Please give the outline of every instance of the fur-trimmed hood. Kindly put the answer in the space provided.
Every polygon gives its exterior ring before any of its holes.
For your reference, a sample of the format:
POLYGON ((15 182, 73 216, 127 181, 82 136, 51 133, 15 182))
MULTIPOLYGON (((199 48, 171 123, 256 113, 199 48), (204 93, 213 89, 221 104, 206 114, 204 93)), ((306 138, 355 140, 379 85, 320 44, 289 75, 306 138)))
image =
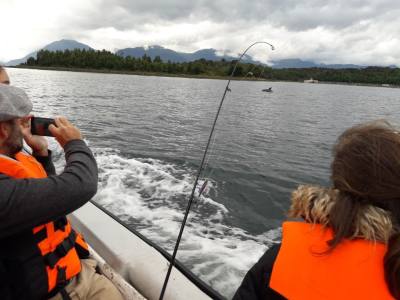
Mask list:
MULTIPOLYGON (((294 218, 302 218, 309 223, 320 224, 326 227, 330 226, 329 214, 332 208, 338 200, 340 196, 340 192, 335 189, 316 186, 301 185, 292 193, 291 204, 289 211, 288 216, 294 218)), ((387 243, 388 240, 394 229, 391 218, 390 213, 384 209, 368 204, 364 204, 360 208, 356 215, 353 225, 353 231, 350 239, 361 238, 372 241, 387 243)))

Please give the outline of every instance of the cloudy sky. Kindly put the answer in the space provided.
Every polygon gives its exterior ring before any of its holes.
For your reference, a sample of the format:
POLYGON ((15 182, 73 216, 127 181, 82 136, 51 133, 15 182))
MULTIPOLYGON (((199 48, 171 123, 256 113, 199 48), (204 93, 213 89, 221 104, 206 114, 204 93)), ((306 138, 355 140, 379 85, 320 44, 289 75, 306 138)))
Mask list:
POLYGON ((129 47, 152 45, 159 45, 179 51, 191 52, 203 48, 214 48, 234 54, 241 52, 254 41, 266 41, 272 43, 277 49, 273 52, 261 45, 253 49, 249 54, 263 61, 286 58, 295 58, 308 59, 325 63, 350 63, 370 65, 400 65, 400 0, 372 0, 368 1, 352 0, 176 0, 0 0, 1 19, 3 23, 0 27, 0 62, 22 57, 54 41, 65 38, 80 41, 96 49, 114 50, 129 47))

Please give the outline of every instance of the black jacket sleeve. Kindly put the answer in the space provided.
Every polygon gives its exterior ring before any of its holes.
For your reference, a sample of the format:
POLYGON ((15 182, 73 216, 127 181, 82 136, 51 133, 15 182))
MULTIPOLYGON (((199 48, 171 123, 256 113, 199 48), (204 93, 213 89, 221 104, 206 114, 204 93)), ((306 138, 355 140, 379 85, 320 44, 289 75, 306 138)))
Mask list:
POLYGON ((82 140, 74 140, 67 143, 64 148, 66 161, 66 166, 63 172, 59 175, 53 175, 46 178, 38 179, 14 179, 0 173, 0 238, 15 234, 22 231, 50 221, 70 213, 89 201, 95 194, 97 190, 98 171, 95 159, 91 151, 82 140))
POLYGON ((52 161, 52 151, 50 150, 48 150, 48 156, 44 157, 45 156, 38 156, 34 155, 35 159, 42 164, 42 165, 46 172, 48 176, 57 174, 56 173, 56 171, 54 165, 52 161))
POLYGON ((281 244, 277 244, 270 247, 254 266, 248 271, 233 298, 233 300, 251 300, 255 299, 260 300, 281 300, 285 298, 278 293, 273 290, 269 287, 270 278, 271 276, 274 263, 280 249, 281 244))

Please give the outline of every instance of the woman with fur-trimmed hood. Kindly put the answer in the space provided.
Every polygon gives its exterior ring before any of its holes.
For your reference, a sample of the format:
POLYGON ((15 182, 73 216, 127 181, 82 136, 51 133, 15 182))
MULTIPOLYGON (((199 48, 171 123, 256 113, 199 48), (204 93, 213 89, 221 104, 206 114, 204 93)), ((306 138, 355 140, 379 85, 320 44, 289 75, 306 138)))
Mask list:
POLYGON ((292 194, 292 201, 288 216, 297 219, 282 223, 282 243, 271 247, 246 275, 233 299, 400 299, 400 135, 388 122, 378 121, 353 127, 345 131, 339 138, 333 150, 333 161, 331 167, 332 187, 326 188, 315 186, 300 186, 292 194))

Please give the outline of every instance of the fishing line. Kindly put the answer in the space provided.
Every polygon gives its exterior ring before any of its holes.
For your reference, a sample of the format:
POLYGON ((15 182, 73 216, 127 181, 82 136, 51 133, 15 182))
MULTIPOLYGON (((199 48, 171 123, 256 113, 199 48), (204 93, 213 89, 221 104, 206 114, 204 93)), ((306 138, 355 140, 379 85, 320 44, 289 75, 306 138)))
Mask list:
POLYGON ((260 77, 261 79, 264 73, 264 71, 267 66, 264 66, 261 71, 260 76, 259 74, 258 80, 260 80, 260 77))
MULTIPOLYGON (((260 41, 252 44, 243 52, 237 61, 233 69, 229 78, 222 97, 218 107, 207 143, 197 174, 186 209, 184 217, 182 221, 180 229, 174 249, 166 276, 164 282, 160 295, 159 300, 162 300, 164 296, 171 272, 176 260, 176 256, 182 236, 194 197, 198 182, 204 168, 204 164, 206 160, 207 154, 213 139, 213 145, 214 143, 213 136, 218 118, 222 108, 227 92, 230 91, 229 86, 238 65, 244 56, 250 48, 257 44, 265 44, 271 47, 272 51, 275 49, 273 45, 267 42, 260 41)), ((206 186, 208 181, 206 180, 203 184, 199 192, 199 197, 204 190, 206 186)))
MULTIPOLYGON (((203 170, 211 169, 210 170, 210 172, 205 174, 204 175, 203 177, 204 181, 202 185, 199 190, 198 197, 200 197, 205 190, 210 179, 214 173, 215 169, 213 168, 208 168, 209 162, 212 159, 214 163, 218 163, 220 158, 222 155, 222 151, 215 151, 215 141, 219 134, 217 126, 214 132, 213 139, 211 143, 210 149, 208 153, 206 161, 204 165, 203 170)), ((264 73, 265 68, 269 66, 265 65, 264 66, 258 65, 253 65, 251 69, 246 74, 242 79, 246 79, 250 74, 250 76, 254 76, 254 71, 256 68, 261 67, 261 71, 258 77, 253 77, 258 81, 262 80, 266 80, 261 78, 264 73)), ((238 120, 241 120, 242 118, 243 111, 240 111, 239 115, 237 117, 238 120)))

